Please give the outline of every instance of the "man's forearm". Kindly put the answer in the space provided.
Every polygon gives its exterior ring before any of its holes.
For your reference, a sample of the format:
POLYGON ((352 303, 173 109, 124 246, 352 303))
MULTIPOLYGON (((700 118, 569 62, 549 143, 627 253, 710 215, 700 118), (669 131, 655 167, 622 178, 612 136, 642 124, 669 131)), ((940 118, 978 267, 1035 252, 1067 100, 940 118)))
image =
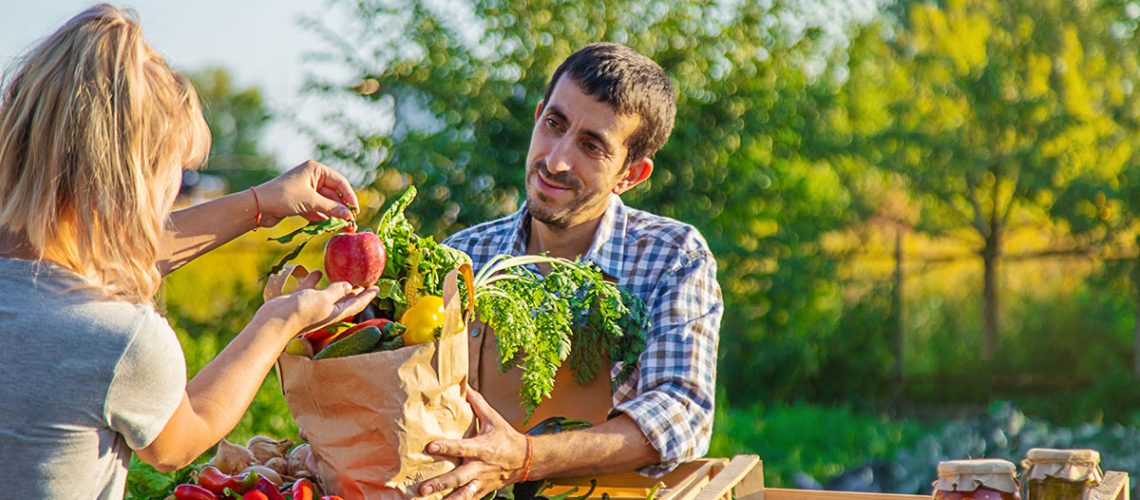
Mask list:
POLYGON ((660 461, 660 454, 648 441, 634 420, 623 414, 595 427, 551 435, 534 437, 534 455, 530 478, 566 477, 585 476, 626 472, 660 461))
POLYGON ((246 190, 175 212, 171 216, 167 232, 162 242, 158 266, 162 274, 166 275, 202 254, 215 248, 237 237, 254 228, 257 210, 252 193, 246 190))

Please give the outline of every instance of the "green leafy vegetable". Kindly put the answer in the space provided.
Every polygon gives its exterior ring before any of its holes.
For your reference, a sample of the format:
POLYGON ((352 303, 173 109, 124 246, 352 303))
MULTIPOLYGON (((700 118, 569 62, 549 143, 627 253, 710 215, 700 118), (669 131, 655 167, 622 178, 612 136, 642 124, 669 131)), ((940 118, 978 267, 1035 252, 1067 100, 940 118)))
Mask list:
POLYGON ((379 289, 377 295, 373 300, 380 311, 387 311, 392 318, 400 318, 408 305, 408 301, 399 282, 393 279, 381 278, 376 285, 379 289))
POLYGON ((422 294, 442 296, 442 282, 447 273, 456 268, 463 262, 471 262, 470 257, 464 253, 436 242, 432 237, 423 237, 415 233, 415 229, 405 216, 404 211, 417 194, 413 185, 383 213, 377 226, 376 233, 384 245, 387 256, 387 264, 381 277, 398 281, 403 287, 409 306, 422 294))
POLYGON ((191 474, 195 472, 200 465, 189 466, 170 473, 161 472, 132 455, 129 466, 124 499, 129 500, 160 500, 166 498, 174 488, 178 484, 191 482, 191 474))
POLYGON ((521 398, 528 417, 544 398, 549 398, 553 389, 554 377, 563 362, 568 361, 578 384, 586 384, 598 374, 604 353, 615 363, 622 362, 621 372, 612 382, 615 386, 627 380, 636 366, 638 356, 644 351, 648 325, 644 303, 625 289, 605 279, 604 275, 593 263, 531 255, 518 257, 496 256, 475 277, 476 309, 480 317, 496 332, 502 372, 516 365, 521 367, 523 380, 521 398), (545 278, 524 266, 548 264, 551 268, 545 278))

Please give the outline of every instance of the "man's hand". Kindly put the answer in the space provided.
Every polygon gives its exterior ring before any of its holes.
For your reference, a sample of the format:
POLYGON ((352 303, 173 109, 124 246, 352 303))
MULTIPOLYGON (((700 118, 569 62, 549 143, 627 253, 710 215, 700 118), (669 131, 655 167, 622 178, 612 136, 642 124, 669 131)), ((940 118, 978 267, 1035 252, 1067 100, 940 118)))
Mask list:
POLYGON ((506 420, 488 404, 478 392, 468 387, 468 399, 480 424, 480 433, 473 437, 457 440, 437 440, 429 443, 425 451, 430 454, 459 458, 463 463, 450 472, 425 482, 420 486, 420 494, 426 496, 436 492, 454 489, 444 500, 475 500, 506 485, 522 480, 522 470, 525 464, 528 444, 525 436, 514 430, 506 420))

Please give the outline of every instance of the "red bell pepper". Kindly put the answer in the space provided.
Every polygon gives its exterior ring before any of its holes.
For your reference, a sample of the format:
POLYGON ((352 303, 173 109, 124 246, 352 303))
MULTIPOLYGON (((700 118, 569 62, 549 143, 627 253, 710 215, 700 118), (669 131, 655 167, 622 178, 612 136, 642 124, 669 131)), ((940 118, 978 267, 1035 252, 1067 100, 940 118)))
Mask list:
POLYGON ((290 491, 291 499, 294 500, 314 500, 314 490, 311 481, 305 478, 302 478, 295 481, 290 491))
POLYGON ((322 496, 320 500, 344 500, 342 497, 334 495, 330 495, 332 496, 322 496))
POLYGON ((259 490, 251 490, 251 491, 244 493, 241 500, 269 500, 269 498, 266 494, 259 490))
POLYGON ((303 337, 315 345, 319 342, 322 342, 332 337, 336 330, 336 326, 331 326, 323 329, 312 331, 304 334, 303 337))
POLYGON ((227 487, 238 493, 244 493, 253 489, 256 487, 260 478, 256 472, 250 472, 237 476, 232 476, 222 472, 214 466, 206 466, 199 472, 198 479, 199 484, 209 490, 217 494, 223 494, 227 487))
POLYGON ((347 329, 336 337, 346 337, 353 333, 369 326, 374 326, 383 331, 385 325, 393 322, 391 320, 384 318, 374 318, 359 323, 347 329))
POLYGON ((266 496, 267 500, 286 500, 284 496, 280 492, 278 487, 273 483, 264 477, 261 477, 257 483, 255 489, 250 491, 257 491, 262 493, 266 496))
POLYGON ((178 500, 218 500, 219 497, 213 492, 201 486, 192 484, 181 484, 176 487, 174 491, 174 497, 178 500))

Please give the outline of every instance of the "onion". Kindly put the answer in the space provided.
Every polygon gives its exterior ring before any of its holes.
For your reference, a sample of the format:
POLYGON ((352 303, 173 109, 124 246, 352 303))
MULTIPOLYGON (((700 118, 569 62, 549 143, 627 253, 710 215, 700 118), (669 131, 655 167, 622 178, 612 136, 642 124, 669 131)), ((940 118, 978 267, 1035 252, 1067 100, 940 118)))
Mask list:
POLYGON ((214 464, 221 472, 232 475, 250 466, 255 460, 255 456, 250 450, 243 446, 231 443, 224 439, 219 442, 216 454, 214 458, 214 464))
POLYGON ((280 474, 276 471, 264 465, 253 465, 246 468, 242 473, 243 474, 250 472, 257 472, 258 475, 268 480, 278 487, 282 486, 283 483, 280 474))
POLYGON ((295 444, 290 440, 286 439, 280 440, 276 440, 263 436, 254 436, 248 441, 247 446, 253 454, 257 462, 263 464, 273 458, 285 458, 285 453, 295 444))
POLYGON ((290 474, 299 477, 317 478, 317 472, 316 463, 309 444, 305 443, 298 446, 291 451, 288 456, 288 465, 290 474))

